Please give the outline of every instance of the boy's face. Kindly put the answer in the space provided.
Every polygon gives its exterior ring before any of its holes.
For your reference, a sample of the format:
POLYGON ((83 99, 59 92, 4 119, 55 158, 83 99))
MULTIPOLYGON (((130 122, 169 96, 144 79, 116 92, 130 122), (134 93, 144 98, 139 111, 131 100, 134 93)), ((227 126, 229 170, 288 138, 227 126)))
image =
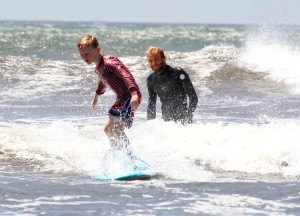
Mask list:
POLYGON ((83 48, 79 48, 78 50, 80 54, 80 55, 84 61, 88 64, 90 64, 94 62, 96 64, 98 64, 100 60, 100 47, 94 48, 91 46, 87 46, 83 48))

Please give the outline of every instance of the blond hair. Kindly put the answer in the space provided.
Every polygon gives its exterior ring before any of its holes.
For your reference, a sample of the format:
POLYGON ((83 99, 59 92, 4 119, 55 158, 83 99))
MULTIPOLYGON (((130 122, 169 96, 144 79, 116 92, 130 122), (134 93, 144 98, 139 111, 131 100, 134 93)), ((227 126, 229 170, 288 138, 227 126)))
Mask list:
POLYGON ((147 49, 146 54, 148 57, 148 54, 160 54, 161 57, 164 58, 166 57, 162 48, 158 47, 151 46, 147 49))
POLYGON ((99 44, 97 40, 96 37, 93 36, 88 34, 81 38, 77 45, 78 49, 80 49, 90 46, 94 48, 96 48, 100 45, 99 44))

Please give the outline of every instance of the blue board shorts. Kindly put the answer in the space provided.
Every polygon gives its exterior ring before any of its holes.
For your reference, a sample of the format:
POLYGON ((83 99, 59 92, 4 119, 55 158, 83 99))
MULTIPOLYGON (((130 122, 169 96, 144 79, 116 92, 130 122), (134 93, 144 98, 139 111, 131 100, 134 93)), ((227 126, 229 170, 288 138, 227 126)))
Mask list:
MULTIPOLYGON (((131 110, 131 106, 130 103, 131 97, 129 97, 125 102, 119 103, 121 102, 116 102, 110 109, 108 112, 109 115, 117 119, 123 119, 121 120, 125 122, 125 127, 127 128, 131 128, 133 121, 134 116, 134 112, 131 110)), ((139 105, 141 102, 141 95, 139 91, 138 93, 138 99, 139 105)))

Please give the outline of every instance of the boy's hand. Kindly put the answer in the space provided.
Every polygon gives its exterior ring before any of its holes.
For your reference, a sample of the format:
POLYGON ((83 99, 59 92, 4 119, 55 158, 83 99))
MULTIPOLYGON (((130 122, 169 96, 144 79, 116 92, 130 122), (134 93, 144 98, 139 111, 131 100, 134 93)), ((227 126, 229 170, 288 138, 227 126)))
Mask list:
POLYGON ((132 111, 136 111, 138 108, 139 107, 138 98, 137 92, 131 92, 131 98, 130 103, 132 111))
POLYGON ((98 96, 99 95, 95 94, 92 104, 92 107, 94 111, 96 110, 96 106, 98 101, 98 96))

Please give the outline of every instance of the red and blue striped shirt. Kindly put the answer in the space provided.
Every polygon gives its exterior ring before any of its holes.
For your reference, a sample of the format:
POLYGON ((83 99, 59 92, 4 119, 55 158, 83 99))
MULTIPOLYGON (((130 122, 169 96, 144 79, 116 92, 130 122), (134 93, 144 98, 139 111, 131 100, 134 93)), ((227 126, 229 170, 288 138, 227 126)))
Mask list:
POLYGON ((140 90, 133 76, 126 66, 115 56, 107 56, 103 55, 100 61, 95 70, 95 73, 98 75, 99 79, 98 87, 96 91, 97 95, 103 95, 107 86, 113 90, 117 97, 117 102, 123 102, 131 96, 130 92, 136 91, 140 90))

